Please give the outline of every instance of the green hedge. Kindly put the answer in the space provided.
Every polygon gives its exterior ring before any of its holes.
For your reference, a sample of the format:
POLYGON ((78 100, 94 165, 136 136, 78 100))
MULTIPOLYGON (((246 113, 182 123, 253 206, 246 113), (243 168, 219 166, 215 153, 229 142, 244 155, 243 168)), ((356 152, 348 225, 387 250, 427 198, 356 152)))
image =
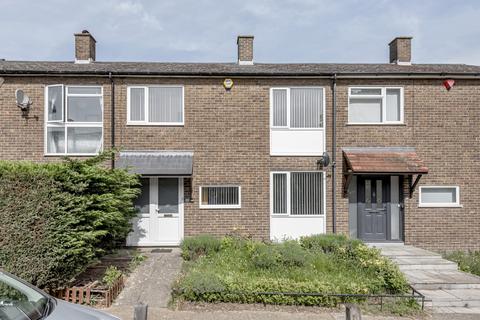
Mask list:
POLYGON ((40 287, 49 290, 63 287, 97 257, 123 243, 131 227, 129 220, 136 214, 131 201, 139 194, 139 184, 137 176, 129 174, 124 170, 112 170, 105 167, 102 163, 112 155, 107 153, 87 160, 77 160, 65 159, 62 163, 42 163, 0 161, 0 228, 0 267, 15 274, 40 287))

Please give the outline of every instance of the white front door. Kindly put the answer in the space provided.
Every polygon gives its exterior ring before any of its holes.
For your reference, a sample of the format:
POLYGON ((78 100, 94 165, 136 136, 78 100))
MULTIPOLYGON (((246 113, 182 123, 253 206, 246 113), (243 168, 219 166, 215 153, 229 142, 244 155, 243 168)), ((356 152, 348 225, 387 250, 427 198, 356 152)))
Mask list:
POLYGON ((141 178, 142 186, 142 192, 135 202, 135 206, 139 211, 137 217, 132 220, 133 226, 133 231, 128 235, 127 242, 127 246, 153 246, 178 245, 183 237, 183 178, 162 178, 152 177, 150 178, 141 178))

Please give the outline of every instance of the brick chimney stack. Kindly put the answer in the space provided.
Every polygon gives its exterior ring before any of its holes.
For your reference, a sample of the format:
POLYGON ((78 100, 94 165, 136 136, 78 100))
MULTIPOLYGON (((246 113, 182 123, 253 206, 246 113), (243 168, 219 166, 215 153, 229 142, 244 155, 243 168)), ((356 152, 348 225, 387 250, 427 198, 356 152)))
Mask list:
POLYGON ((241 65, 253 65, 253 43, 254 37, 252 36, 245 35, 241 35, 237 37, 238 55, 238 64, 241 65))
POLYGON ((75 38, 75 63, 89 63, 95 61, 96 57, 96 41, 92 35, 86 30, 84 30, 80 33, 74 34, 75 38))
POLYGON ((411 65, 411 43, 412 37, 396 37, 389 43, 390 55, 390 63, 395 63, 401 65, 411 65))

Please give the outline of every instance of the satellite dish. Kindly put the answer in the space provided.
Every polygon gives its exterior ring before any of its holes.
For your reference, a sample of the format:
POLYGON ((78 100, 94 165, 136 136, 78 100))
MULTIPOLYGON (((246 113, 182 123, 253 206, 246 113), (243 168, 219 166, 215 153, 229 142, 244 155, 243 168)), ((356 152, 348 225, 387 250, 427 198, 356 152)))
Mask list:
POLYGON ((23 90, 17 89, 15 92, 15 98, 17 101, 17 107, 19 107, 25 115, 29 111, 31 104, 32 106, 32 100, 27 96, 23 90))
POLYGON ((28 110, 29 108, 32 103, 29 97, 25 94, 23 90, 19 89, 17 89, 15 93, 17 106, 23 110, 21 111, 28 110))

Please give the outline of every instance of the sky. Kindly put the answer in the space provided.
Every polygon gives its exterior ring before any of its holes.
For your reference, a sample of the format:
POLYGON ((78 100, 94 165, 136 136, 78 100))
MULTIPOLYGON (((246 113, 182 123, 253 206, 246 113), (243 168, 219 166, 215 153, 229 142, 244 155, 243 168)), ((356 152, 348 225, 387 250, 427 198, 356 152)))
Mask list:
POLYGON ((480 65, 480 0, 254 0, 86 0, 78 1, 56 0, 0 0, 0 57, 9 60, 51 60, 72 61, 74 57, 74 33, 86 29, 97 39, 97 61, 229 62, 236 62, 236 37, 241 34, 254 35, 254 60, 258 62, 296 63, 301 62, 334 63, 388 63, 388 43, 396 36, 412 36, 412 63, 463 63, 480 65))

